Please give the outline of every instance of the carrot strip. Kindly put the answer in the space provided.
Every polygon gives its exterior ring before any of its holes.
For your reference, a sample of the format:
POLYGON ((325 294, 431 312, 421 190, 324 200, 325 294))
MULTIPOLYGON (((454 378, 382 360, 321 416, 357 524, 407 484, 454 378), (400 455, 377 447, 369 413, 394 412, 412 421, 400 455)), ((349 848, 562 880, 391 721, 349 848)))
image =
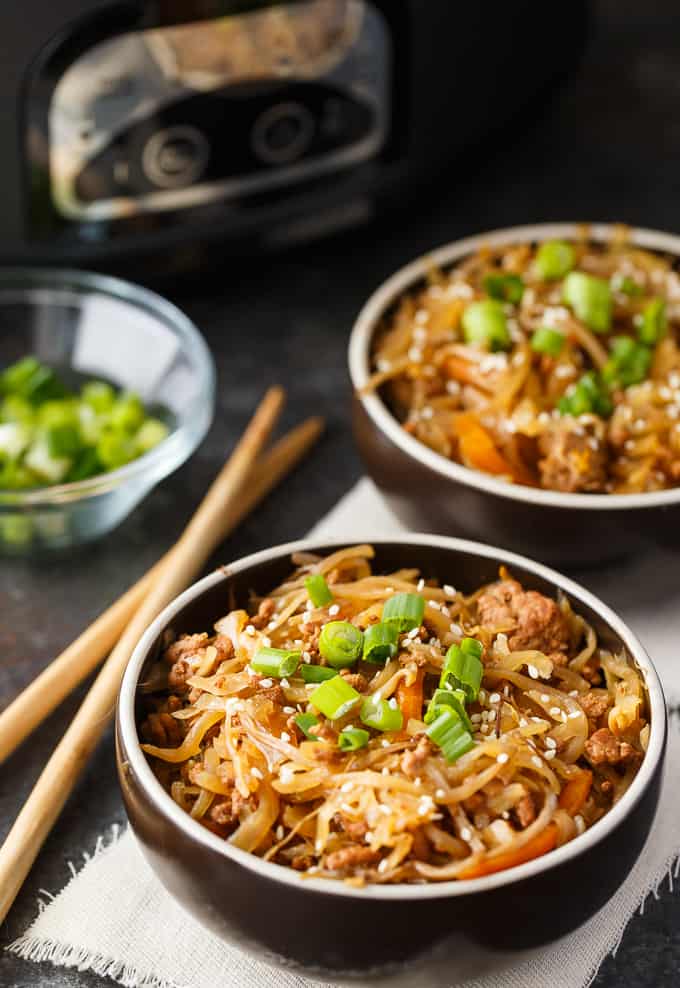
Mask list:
POLYGON ((547 827, 526 844, 515 850, 510 850, 490 858, 483 859, 474 863, 459 872, 456 877, 462 880, 480 877, 511 868, 527 862, 541 856, 554 849, 557 843, 558 829, 556 823, 550 823, 547 827))
POLYGON ((534 480, 530 473, 519 465, 513 464, 499 452, 489 432, 469 412, 456 416, 453 429, 458 437, 461 459, 468 465, 474 468, 493 475, 502 475, 511 477, 514 481, 531 486, 535 486, 534 480))
POLYGON ((491 390, 488 383, 484 381, 481 377, 478 365, 457 355, 450 355, 445 362, 445 367, 448 377, 453 379, 461 383, 470 385, 487 392, 491 390))
POLYGON ((572 816, 578 813, 586 801, 588 797, 592 784, 593 776, 591 771, 587 770, 583 770, 577 775, 568 781, 561 793, 559 799, 559 806, 572 816))
POLYGON ((398 705, 402 712, 404 725, 408 724, 409 719, 422 720, 423 695, 424 669, 418 669, 416 678, 413 684, 407 686, 402 678, 398 684, 396 690, 396 697, 398 705))

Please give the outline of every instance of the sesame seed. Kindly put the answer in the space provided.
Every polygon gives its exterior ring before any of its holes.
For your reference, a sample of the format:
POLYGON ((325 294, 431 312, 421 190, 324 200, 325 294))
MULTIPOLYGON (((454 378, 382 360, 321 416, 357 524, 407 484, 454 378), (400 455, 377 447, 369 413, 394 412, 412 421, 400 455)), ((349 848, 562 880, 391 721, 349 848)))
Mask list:
POLYGON ((285 688, 290 688, 290 683, 285 677, 280 680, 280 684, 282 688, 287 689, 285 688))
POLYGON ((573 719, 578 718, 582 716, 582 713, 579 711, 573 711, 568 714, 568 719, 573 719))
POLYGON ((475 713, 470 716, 470 719, 473 724, 478 723, 482 720, 482 714, 478 713, 475 713))
POLYGON ((437 799, 441 799, 445 798, 446 793, 444 789, 440 788, 439 788, 435 791, 435 795, 437 799))
POLYGON ((504 810, 501 814, 502 819, 507 820, 508 820, 510 815, 508 810, 504 810))
POLYGON ((271 639, 267 636, 263 636, 262 638, 262 642, 265 647, 271 647, 271 639))
POLYGON ((368 844, 372 843, 374 836, 372 832, 370 831, 366 831, 364 838, 365 842, 368 844))
POLYGON ((487 723, 483 723, 480 728, 481 733, 485 734, 489 731, 489 727, 487 723))
POLYGON ((282 709, 285 714, 293 714, 296 712, 294 707, 290 706, 284 706, 282 709))
POLYGON ((266 679, 261 680, 259 685, 263 688, 267 689, 273 686, 273 680, 269 678, 264 678, 266 679))
POLYGON ((354 787, 354 783, 351 781, 345 781, 340 788, 341 793, 347 793, 351 791, 354 787))
POLYGON ((311 661, 311 656, 309 652, 307 651, 303 651, 302 654, 302 659, 305 664, 309 664, 311 661))
POLYGON ((543 703, 547 703, 551 700, 549 695, 544 693, 540 697, 541 702, 543 703))
POLYGON ((398 705, 397 704, 396 698, 393 697, 388 700, 388 705, 392 710, 396 710, 398 705))
POLYGON ((555 757, 556 753, 555 749, 550 749, 545 751, 544 756, 546 760, 551 760, 555 757))
POLYGON ((331 616, 335 616, 339 613, 340 609, 339 605, 337 604, 332 604, 328 611, 330 617, 331 616))
POLYGON ((379 862, 378 867, 378 872, 382 874, 386 871, 389 866, 388 859, 384 858, 379 862))
POLYGON ((415 628, 408 632, 407 637, 408 639, 412 640, 418 637, 419 628, 415 628))
POLYGON ((276 837, 279 841, 284 837, 284 833, 285 833, 283 825, 280 824, 277 828, 276 831, 276 837))
POLYGON ((269 630, 274 630, 277 626, 277 621, 273 620, 268 623, 267 628, 269 630))
POLYGON ((281 740, 285 742, 290 742, 291 739, 289 734, 285 731, 282 731, 280 735, 281 740))
POLYGON ((539 672, 535 665, 529 664, 527 668, 529 675, 532 679, 539 679, 539 672))
POLYGON ((503 764, 507 763, 509 759, 509 755, 505 752, 500 752, 497 757, 496 760, 499 764, 503 764))
POLYGON ((537 755, 533 755, 531 760, 536 767, 541 768, 543 764, 541 758, 537 755))
POLYGON ((559 717, 561 713, 561 708, 557 707, 558 706, 554 706, 549 709, 549 711, 550 715, 554 717, 559 717))
POLYGON ((494 704, 496 704, 500 702, 501 698, 500 694, 496 692, 493 692, 489 697, 489 703, 494 704))
POLYGON ((383 739, 381 742, 382 747, 387 748, 385 747, 390 747, 390 742, 387 740, 383 739))
POLYGON ((447 618, 451 616, 449 608, 442 606, 441 609, 441 613, 447 618))
POLYGON ((250 636, 254 636, 255 634, 255 628, 252 624, 248 624, 245 629, 246 633, 250 636))
POLYGON ((461 839, 466 842, 470 841, 472 837, 472 831, 467 827, 461 828, 460 835, 461 839))
POLYGON ((554 738, 550 737, 546 737, 545 742, 546 748, 551 749, 557 749, 557 743, 554 738))
POLYGON ((456 592, 455 588, 449 584, 444 584, 443 589, 444 593, 448 596, 455 596, 456 592))
POLYGON ((435 610, 440 611, 441 609, 441 605, 436 601, 432 600, 428 600, 428 605, 435 610))
POLYGON ((579 694, 577 690, 571 690, 568 695, 572 697, 577 697, 579 694))

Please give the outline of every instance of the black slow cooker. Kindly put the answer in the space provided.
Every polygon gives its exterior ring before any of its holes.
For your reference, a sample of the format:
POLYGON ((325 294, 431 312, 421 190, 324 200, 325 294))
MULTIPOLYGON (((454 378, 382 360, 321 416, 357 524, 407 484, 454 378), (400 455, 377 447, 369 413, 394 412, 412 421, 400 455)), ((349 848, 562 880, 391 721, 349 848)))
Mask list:
POLYGON ((281 245, 318 236, 365 221, 404 197, 448 163, 469 158, 482 137, 520 112, 575 60, 582 42, 586 4, 570 4, 557 26, 552 9, 524 0, 508 4, 462 3, 446 0, 148 0, 26 0, 0 14, 0 89, 5 106, 0 114, 0 188, 3 222, 0 261, 73 264, 104 267, 152 253, 169 265, 219 241, 221 253, 281 245))

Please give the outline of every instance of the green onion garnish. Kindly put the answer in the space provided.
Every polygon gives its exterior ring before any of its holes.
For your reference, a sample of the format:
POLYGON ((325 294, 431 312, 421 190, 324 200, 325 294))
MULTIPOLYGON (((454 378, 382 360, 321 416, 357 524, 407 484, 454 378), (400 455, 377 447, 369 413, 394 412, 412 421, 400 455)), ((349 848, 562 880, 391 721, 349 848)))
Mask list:
POLYGON ((625 388, 643 381, 648 375, 652 360, 652 353, 651 349, 627 336, 621 336, 612 338, 611 344, 610 357, 602 370, 602 377, 606 384, 614 388, 618 387, 625 388))
POLYGON ((575 385, 571 386, 557 403, 558 410, 562 413, 577 417, 584 414, 593 413, 606 417, 611 414, 613 407, 607 388, 608 379, 604 376, 601 380, 595 372, 591 371, 583 375, 575 385))
POLYGON ((384 664, 397 653, 399 632, 397 627, 392 624, 379 623, 370 626, 364 631, 363 660, 370 663, 378 665, 384 664))
POLYGON ((524 290, 524 283, 521 277, 515 274, 509 274, 493 273, 486 276, 483 283, 484 289, 489 296, 494 299, 509 303, 519 303, 522 298, 524 290))
POLYGON ((445 690, 440 688, 435 691, 430 701, 423 721, 427 724, 432 723, 445 709, 450 708, 459 716, 465 727, 470 732, 472 732, 472 725, 465 708, 465 694, 463 690, 445 690))
POLYGON ((425 733, 430 739, 435 744, 440 748, 447 762, 454 762, 474 746, 474 741, 472 735, 465 727, 464 723, 453 709, 449 708, 441 712, 434 722, 430 724, 425 733))
POLYGON ((339 675, 336 675, 324 682, 309 696, 309 702, 329 719, 333 720, 342 717, 352 709, 360 699, 360 694, 339 675))
POLYGON ((440 688, 453 691, 459 689, 463 691, 468 702, 476 700, 481 684, 483 672, 483 666, 480 659, 481 651, 481 645, 473 639, 464 639, 460 646, 454 644, 448 649, 440 680, 440 688))
POLYGON ((50 455, 55 458, 66 457, 75 457, 84 448, 78 427, 67 423, 51 425, 45 431, 45 437, 50 455))
POLYGON ((656 345, 663 337, 667 331, 666 307, 663 300, 656 298, 650 301, 645 307, 642 313, 639 329, 639 338, 641 342, 650 346, 656 345))
POLYGON ((382 617, 382 622, 394 626, 399 633, 406 632, 419 627, 422 623, 425 605, 424 598, 418 594, 410 593, 397 593, 388 599, 383 606, 382 617))
POLYGON ((338 745, 341 751, 351 751, 360 749, 366 746, 370 737, 369 732, 357 727, 348 727, 341 731, 338 737, 338 745))
POLYGON ((572 271, 566 277, 563 286, 563 299, 572 309, 577 317, 596 333, 605 333, 609 331, 611 325, 612 309, 612 297, 609 282, 591 275, 578 271, 572 271))
POLYGON ((558 357, 565 344, 565 338, 564 334, 557 330, 547 327, 540 327, 534 333, 531 339, 531 346, 534 351, 554 357, 558 357))
POLYGON ((371 696, 364 700, 360 713, 361 721, 367 726, 383 732, 400 730, 403 724, 403 716, 395 700, 389 701, 371 696))
POLYGON ((573 267, 575 263, 575 252, 573 246, 565 241, 554 240, 543 243, 539 248, 536 255, 534 266, 537 276, 543 280, 557 280, 565 276, 573 267))
POLYGON ((640 296, 643 292, 643 288, 634 279, 627 275, 614 274, 611 279, 611 285, 613 290, 624 294, 630 297, 635 297, 640 296))
POLYGON ((250 662, 251 668, 266 677, 285 678, 293 675, 297 669, 301 658, 300 652, 266 647, 261 647, 250 662))
POLYGON ((313 713, 303 713, 295 716, 295 722, 307 739, 315 741, 319 740, 315 735, 310 733, 310 728, 320 723, 318 719, 313 713))
POLYGON ((298 667, 298 672, 305 683, 320 683, 333 678, 339 675, 335 669, 324 666, 303 663, 298 667))
POLYGON ((323 575, 319 573, 306 577, 305 585, 310 600, 315 607, 324 607, 333 600, 333 596, 323 575))
POLYGON ((503 303, 492 298, 474 302, 467 306, 463 313, 461 321, 465 339, 467 343, 493 351, 508 349, 511 344, 511 339, 504 310, 503 303))
POLYGON ((348 621, 333 621, 324 625, 319 638, 319 650, 330 666, 336 669, 350 667, 359 659, 362 653, 363 637, 362 631, 348 621))

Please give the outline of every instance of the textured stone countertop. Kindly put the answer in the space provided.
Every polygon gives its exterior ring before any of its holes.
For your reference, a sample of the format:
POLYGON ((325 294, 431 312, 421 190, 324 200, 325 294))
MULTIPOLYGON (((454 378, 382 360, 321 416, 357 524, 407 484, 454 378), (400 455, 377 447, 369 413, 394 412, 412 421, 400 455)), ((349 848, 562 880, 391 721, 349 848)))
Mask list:
MULTIPOLYGON (((574 218, 615 220, 680 231, 680 41, 675 0, 642 4, 627 0, 599 0, 591 42, 581 66, 539 116, 499 141, 497 153, 485 155, 472 174, 454 175, 427 198, 379 226, 222 273, 168 292, 193 318, 213 349, 219 373, 219 401, 214 427, 193 461, 158 487, 117 531, 103 542, 66 557, 32 562, 2 562, 0 569, 0 706, 4 705, 68 642, 147 568, 180 531, 267 384, 281 381, 291 395, 283 426, 316 412, 328 418, 328 435, 294 476, 220 548, 219 562, 265 546, 300 536, 360 477, 361 469, 350 435, 345 353, 348 330, 363 299, 391 270, 427 248, 462 235, 513 223, 574 218)), ((68 861, 78 863, 104 830, 125 818, 115 777, 112 734, 109 730, 39 857, 0 934, 3 945, 24 930, 35 913, 38 889, 58 890, 69 877, 68 861)), ((665 891, 632 920, 616 957, 605 962, 595 983, 598 988, 660 988, 677 984, 680 965, 680 898, 665 891)), ((0 785, 0 839, 76 708, 82 692, 64 705, 2 769, 0 785)), ((0 954, 0 985, 4 988, 102 988, 109 983, 93 975, 22 962, 0 954)))

